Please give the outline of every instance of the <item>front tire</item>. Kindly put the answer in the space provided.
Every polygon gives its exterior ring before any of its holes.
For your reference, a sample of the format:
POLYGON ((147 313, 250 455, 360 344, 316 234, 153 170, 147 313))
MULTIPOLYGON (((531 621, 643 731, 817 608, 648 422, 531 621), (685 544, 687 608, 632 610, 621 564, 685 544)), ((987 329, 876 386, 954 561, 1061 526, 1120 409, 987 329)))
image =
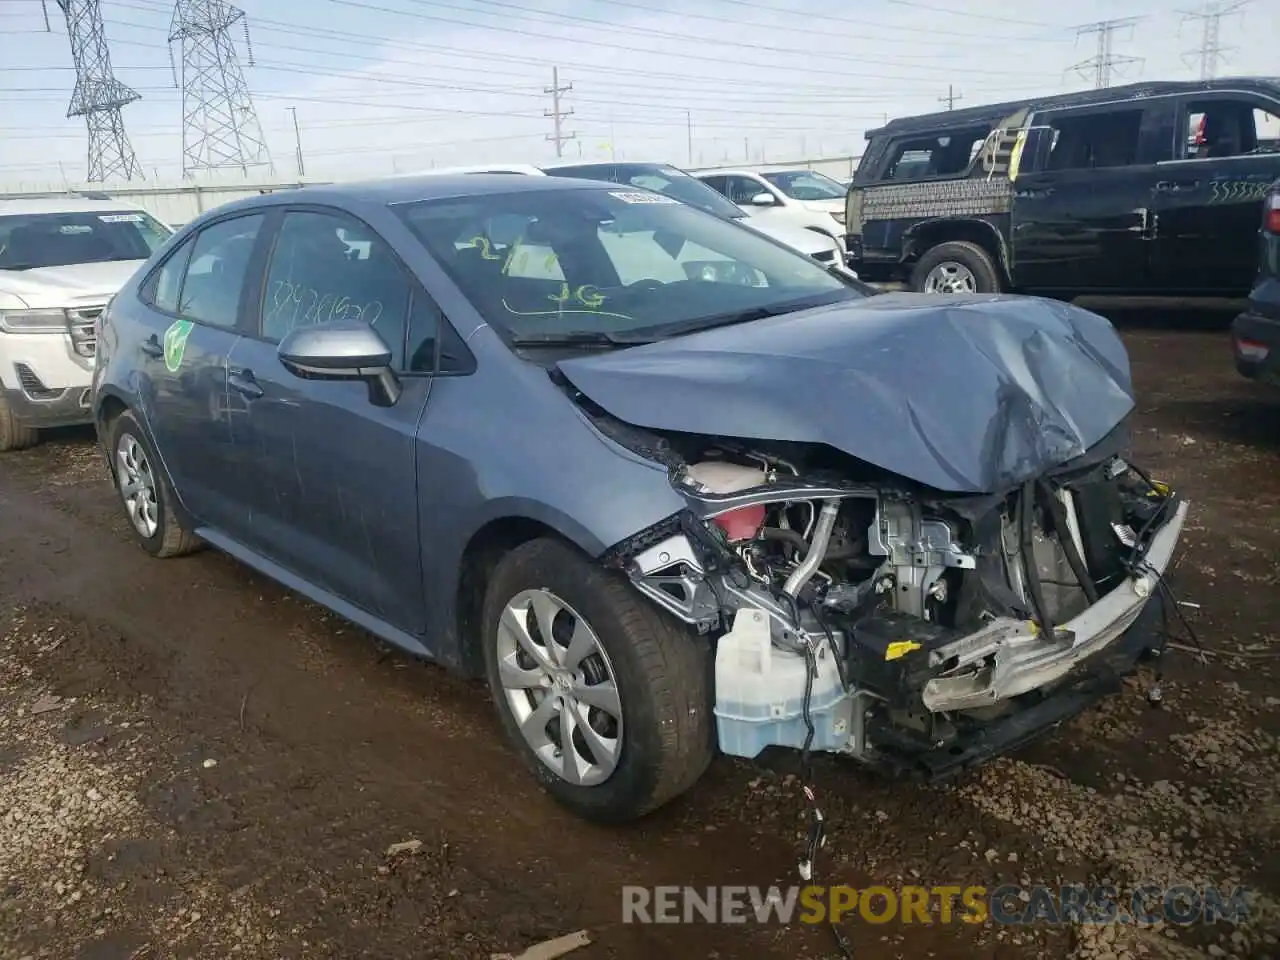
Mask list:
POLYGON ((687 790, 703 774, 713 755, 711 648, 641 598, 627 583, 597 567, 566 543, 545 537, 521 545, 501 559, 487 588, 482 621, 482 637, 488 680, 506 736, 547 792, 578 815, 597 822, 620 823, 640 818, 687 790))
POLYGON ((37 444, 39 440, 39 435, 36 429, 23 425, 17 420, 6 397, 0 391, 0 452, 16 451, 29 448, 37 444))
POLYGON ((147 552, 156 558, 168 558, 188 554, 199 548, 201 541, 184 524, 174 509, 175 497, 150 443, 132 411, 125 410, 111 421, 108 430, 108 448, 111 458, 111 471, 135 540, 147 552))
POLYGON ((911 288, 914 292, 944 294, 983 293, 1000 293, 1003 286, 1000 271, 991 255, 979 245, 966 241, 948 241, 929 249, 920 258, 911 274, 911 288))

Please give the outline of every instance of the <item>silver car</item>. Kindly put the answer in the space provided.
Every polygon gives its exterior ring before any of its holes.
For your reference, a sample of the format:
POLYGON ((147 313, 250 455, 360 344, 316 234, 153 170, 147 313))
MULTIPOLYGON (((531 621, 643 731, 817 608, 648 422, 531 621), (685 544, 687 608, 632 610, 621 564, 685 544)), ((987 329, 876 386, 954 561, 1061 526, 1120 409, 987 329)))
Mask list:
POLYGON ((277 193, 224 206, 183 227, 117 295, 101 319, 92 409, 121 502, 142 549, 169 558, 209 543, 410 652, 487 679, 512 745, 549 792, 583 816, 614 822, 639 817, 691 787, 717 750, 750 758, 770 745, 842 754, 881 768, 939 777, 1020 743, 1089 705, 1160 641, 1154 626, 1187 503, 1126 458, 1126 421, 1134 406, 1126 352, 1106 320, 1068 305, 1026 298, 878 295, 753 231, 640 187, 547 177, 468 175, 393 180, 277 193))

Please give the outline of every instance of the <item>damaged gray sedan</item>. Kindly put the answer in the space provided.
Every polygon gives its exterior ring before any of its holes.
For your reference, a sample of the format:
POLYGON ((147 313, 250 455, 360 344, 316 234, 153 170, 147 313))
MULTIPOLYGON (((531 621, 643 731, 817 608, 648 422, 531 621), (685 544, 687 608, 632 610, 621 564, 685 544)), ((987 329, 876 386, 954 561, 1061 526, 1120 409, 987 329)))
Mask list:
POLYGON ((126 514, 142 548, 164 558, 211 544, 409 651, 487 679, 509 740, 546 789, 581 815, 611 822, 639 817, 691 787, 718 749, 748 758, 771 746, 812 747, 894 772, 939 777, 1016 746, 1086 708, 1160 644, 1164 580, 1188 505, 1128 457, 1127 423, 1134 406, 1127 355, 1107 320, 1067 305, 1024 297, 878 295, 745 228, 642 189, 553 178, 462 175, 310 188, 231 203, 185 226, 119 294, 100 320, 93 403, 98 431, 126 514))

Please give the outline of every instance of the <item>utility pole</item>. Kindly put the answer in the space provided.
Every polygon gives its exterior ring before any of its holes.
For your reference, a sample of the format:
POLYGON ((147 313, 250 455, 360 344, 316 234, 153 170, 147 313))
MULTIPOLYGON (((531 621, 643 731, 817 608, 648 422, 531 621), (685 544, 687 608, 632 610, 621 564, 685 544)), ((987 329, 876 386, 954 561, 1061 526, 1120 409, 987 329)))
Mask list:
POLYGON ((291 113, 295 135, 295 145, 297 170, 299 177, 305 176, 305 169, 296 107, 291 106, 286 109, 291 113))
MULTIPOLYGON (((68 117, 81 116, 85 118, 88 136, 87 181, 100 183, 113 179, 145 179, 123 125, 121 108, 140 99, 140 95, 114 77, 105 35, 99 0, 55 0, 65 17, 76 76, 76 81, 67 112, 68 117)), ((46 27, 50 26, 46 9, 46 27)))
POLYGON ((750 162, 749 141, 745 136, 743 141, 744 147, 744 161, 750 162))
POLYGON ((231 34, 231 28, 238 22, 244 34, 249 66, 253 65, 253 55, 243 11, 224 0, 176 0, 168 41, 180 44, 181 84, 183 103, 183 175, 189 176, 196 171, 238 168, 247 175, 249 166, 264 166, 273 171, 273 165, 231 34))
POLYGON ((943 102, 947 103, 947 110, 950 111, 954 109, 954 104, 956 100, 963 99, 963 95, 955 93, 952 84, 948 84, 948 94, 938 98, 939 102, 943 102))
POLYGON ((558 77, 558 67, 553 67, 553 82, 551 87, 544 89, 544 93, 551 95, 553 100, 553 108, 549 111, 544 111, 544 116, 553 118, 554 128, 554 133, 546 137, 547 141, 554 142, 557 158, 563 157, 563 143, 575 139, 576 133, 563 133, 562 128, 563 120, 573 114, 573 109, 563 110, 561 103, 561 95, 574 89, 571 82, 561 87, 558 77))
POLYGON ((689 166, 693 166, 693 139, 691 115, 691 111, 686 109, 687 154, 689 166))
POLYGON ((1237 11, 1246 5, 1251 0, 1218 0, 1218 2, 1207 2, 1203 10, 1185 13, 1184 20, 1200 20, 1203 25, 1202 43, 1198 49, 1184 54, 1184 61, 1190 62, 1188 58, 1198 58, 1201 79, 1207 80, 1215 77, 1220 63, 1225 61, 1225 54, 1235 47, 1223 46, 1219 42, 1221 19, 1226 16, 1237 11))
POLYGON ((1142 18, 1133 17, 1106 20, 1084 25, 1078 28, 1077 37, 1093 33, 1098 34, 1096 55, 1067 69, 1078 71, 1085 78, 1092 74, 1095 89, 1110 87, 1114 68, 1122 66, 1142 62, 1142 58, 1115 55, 1113 51, 1113 38, 1118 31, 1125 28, 1131 28, 1142 18))

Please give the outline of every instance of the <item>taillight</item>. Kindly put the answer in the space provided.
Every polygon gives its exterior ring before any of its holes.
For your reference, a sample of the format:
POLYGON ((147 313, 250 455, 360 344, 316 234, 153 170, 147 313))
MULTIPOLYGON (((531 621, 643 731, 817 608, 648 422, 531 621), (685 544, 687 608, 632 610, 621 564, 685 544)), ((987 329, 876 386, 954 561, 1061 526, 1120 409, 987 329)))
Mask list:
POLYGON ((1280 236, 1280 192, 1273 191, 1264 202, 1263 230, 1280 236))
POLYGON ((739 542, 754 539, 765 522, 766 509, 763 503, 741 507, 718 515, 714 519, 715 524, 720 527, 729 542, 739 542))
POLYGON ((1259 363, 1265 360, 1269 353, 1269 347, 1262 342, 1238 336, 1235 339, 1235 347, 1237 354, 1241 359, 1252 362, 1259 363))

